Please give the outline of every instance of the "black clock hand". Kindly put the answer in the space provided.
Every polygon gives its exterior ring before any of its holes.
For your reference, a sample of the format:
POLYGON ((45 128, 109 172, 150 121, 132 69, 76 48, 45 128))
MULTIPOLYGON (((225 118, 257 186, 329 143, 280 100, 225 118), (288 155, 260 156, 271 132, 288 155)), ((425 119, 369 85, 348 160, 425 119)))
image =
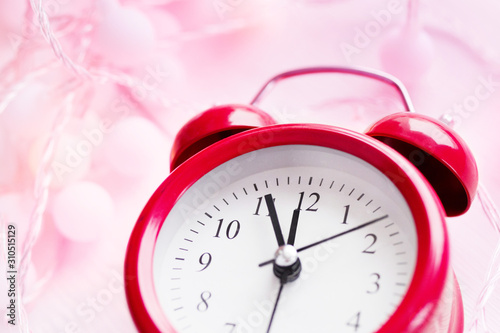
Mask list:
POLYGON ((296 208, 293 213, 289 235, 288 239, 287 244, 294 245, 295 239, 298 223, 300 208, 296 208))
POLYGON ((284 285, 288 282, 292 282, 298 278, 301 270, 301 264, 296 251, 293 245, 295 238, 299 215, 300 207, 294 210, 287 245, 285 244, 275 207, 273 198, 271 194, 268 194, 264 196, 271 220, 273 228, 279 247, 274 262, 273 271, 276 277, 280 278, 280 287, 278 293, 270 319, 267 331, 269 333, 271 328, 278 304, 284 285))
POLYGON ((270 321, 266 332, 269 333, 271 328, 271 327, 274 317, 277 307, 279 301, 284 285, 287 282, 283 282, 283 279, 280 283, 280 287, 278 293, 274 306, 270 319, 270 321))
POLYGON ((273 227, 276 238, 279 246, 281 246, 285 245, 284 237, 283 236, 278 219, 275 207, 273 198, 271 194, 268 194, 264 196, 269 213, 273 227))
MULTIPOLYGON (((345 235, 363 228, 380 221, 386 219, 390 215, 385 215, 378 218, 374 219, 370 221, 353 228, 342 232, 340 233, 321 240, 305 246, 297 249, 297 252, 299 252, 310 248, 339 237, 345 235)), ((269 260, 261 263, 260 262, 259 267, 261 267, 274 262, 274 258, 273 260, 269 260)))
POLYGON ((382 220, 388 217, 388 214, 383 216, 375 219, 363 224, 343 232, 324 239, 308 245, 297 249, 297 252, 299 252, 310 248, 318 245, 325 242, 344 235, 363 228, 369 225, 373 224, 382 220))

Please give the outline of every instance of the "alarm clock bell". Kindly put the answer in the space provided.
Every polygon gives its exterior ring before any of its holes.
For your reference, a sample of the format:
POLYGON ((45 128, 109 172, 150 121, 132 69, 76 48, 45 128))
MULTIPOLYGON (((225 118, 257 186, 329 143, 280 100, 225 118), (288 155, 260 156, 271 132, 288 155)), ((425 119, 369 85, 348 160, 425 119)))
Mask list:
MULTIPOLYGON (((403 112, 390 115, 380 120, 368 128, 365 134, 378 140, 396 150, 415 166, 425 177, 433 187, 442 204, 447 216, 459 216, 468 210, 475 195, 478 184, 478 170, 472 153, 462 138, 454 131, 443 123, 428 116, 410 112, 403 112)), ((184 125, 175 138, 171 154, 171 171, 193 155, 216 142, 235 134, 254 128, 273 125, 277 122, 268 114, 252 105, 239 105, 234 104, 213 107, 197 116, 184 125)), ((397 182, 397 175, 392 175, 393 180, 397 182)))

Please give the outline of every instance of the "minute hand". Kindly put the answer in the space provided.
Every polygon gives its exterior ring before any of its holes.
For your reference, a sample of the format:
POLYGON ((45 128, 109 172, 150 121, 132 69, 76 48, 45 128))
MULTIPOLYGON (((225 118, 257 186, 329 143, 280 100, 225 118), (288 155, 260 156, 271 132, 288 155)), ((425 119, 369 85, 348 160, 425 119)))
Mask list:
MULTIPOLYGON (((299 252, 310 248, 331 240, 347 234, 363 228, 380 221, 386 219, 390 215, 385 215, 360 225, 348 230, 342 232, 321 240, 297 249, 297 252, 299 252)), ((259 268, 260 267, 264 266, 273 262, 275 260, 269 260, 259 264, 259 268)))
POLYGON ((383 216, 375 219, 348 230, 321 240, 297 249, 297 252, 299 252, 310 248, 333 239, 344 235, 355 231, 363 228, 367 226, 375 223, 387 218, 388 216, 389 215, 385 215, 383 216))

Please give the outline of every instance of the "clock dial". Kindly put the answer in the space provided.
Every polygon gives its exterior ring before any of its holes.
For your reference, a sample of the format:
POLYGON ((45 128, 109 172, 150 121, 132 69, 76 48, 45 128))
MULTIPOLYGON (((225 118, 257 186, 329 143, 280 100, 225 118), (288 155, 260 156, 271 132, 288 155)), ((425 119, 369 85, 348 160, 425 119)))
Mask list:
POLYGON ((417 256, 417 240, 413 217, 405 200, 394 184, 381 172, 361 159, 335 149, 306 145, 286 145, 262 149, 237 157, 219 166, 193 184, 178 201, 168 215, 160 231, 155 248, 153 264, 154 285, 159 302, 171 325, 181 332, 375 332, 384 324, 400 304, 412 280, 417 256), (276 262, 285 267, 287 258, 299 257, 301 269, 293 280, 282 283, 275 273, 275 254, 280 246, 282 250, 276 262), (283 250, 286 243, 291 252, 283 250))

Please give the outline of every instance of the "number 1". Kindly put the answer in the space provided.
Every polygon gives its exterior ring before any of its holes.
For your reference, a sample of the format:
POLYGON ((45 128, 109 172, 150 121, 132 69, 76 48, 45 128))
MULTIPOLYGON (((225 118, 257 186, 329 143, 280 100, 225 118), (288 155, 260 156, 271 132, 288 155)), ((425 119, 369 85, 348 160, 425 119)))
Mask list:
POLYGON ((344 206, 345 209, 344 216, 342 224, 347 224, 347 219, 349 211, 350 205, 348 205, 344 206))

